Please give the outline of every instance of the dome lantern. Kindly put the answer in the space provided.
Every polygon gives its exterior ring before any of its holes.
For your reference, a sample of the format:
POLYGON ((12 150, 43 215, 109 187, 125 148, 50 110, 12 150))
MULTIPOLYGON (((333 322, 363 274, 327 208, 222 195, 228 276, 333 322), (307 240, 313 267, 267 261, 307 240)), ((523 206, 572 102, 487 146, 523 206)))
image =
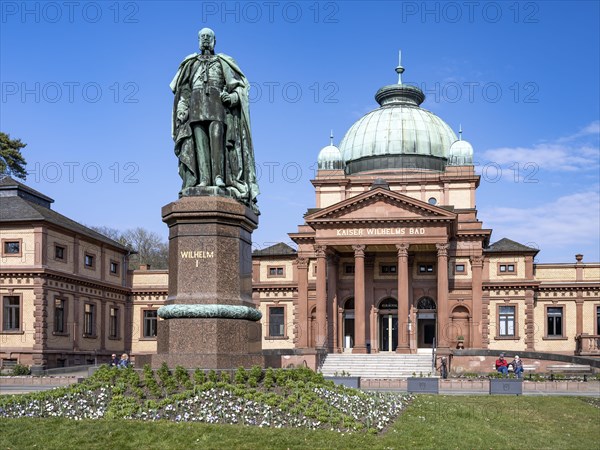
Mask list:
POLYGON ((343 170, 343 162, 342 155, 339 149, 333 143, 333 131, 331 131, 330 136, 330 144, 322 149, 319 153, 317 160, 319 170, 343 170))

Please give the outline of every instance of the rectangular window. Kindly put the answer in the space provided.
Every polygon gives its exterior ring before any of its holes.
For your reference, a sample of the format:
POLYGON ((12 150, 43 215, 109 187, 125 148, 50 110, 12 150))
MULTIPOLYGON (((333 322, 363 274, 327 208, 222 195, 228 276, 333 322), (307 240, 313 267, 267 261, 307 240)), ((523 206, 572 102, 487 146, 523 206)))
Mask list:
POLYGON ((20 296, 3 296, 3 303, 2 308, 3 310, 2 331, 7 332, 11 332, 20 331, 21 327, 21 316, 20 312, 21 307, 20 302, 20 296))
POLYGON ((55 298, 54 303, 54 333, 66 333, 66 300, 58 298, 55 298))
POLYGON ((383 274, 396 274, 397 272, 397 265, 393 264, 387 264, 385 265, 381 265, 380 268, 380 273, 383 274))
POLYGON ((547 307, 547 337, 563 337, 563 307, 547 307))
POLYGON ((90 268, 94 268, 95 261, 95 257, 93 255, 85 253, 84 260, 85 267, 90 268))
POLYGON ((596 335, 600 335, 600 306, 597 306, 596 309, 596 335))
POLYGON ((269 337, 285 337, 284 320, 284 307, 269 307, 269 337))
POLYGON ((455 273, 464 273, 465 271, 465 265, 463 264, 456 264, 455 269, 455 273))
POLYGON ((499 267, 499 271, 503 273, 513 273, 515 272, 515 268, 514 264, 501 264, 499 267))
POLYGON ((114 339, 118 338, 119 332, 119 309, 110 307, 109 315, 110 313, 109 320, 109 337, 114 339))
POLYGON ((110 264, 110 273, 113 275, 118 275, 119 267, 119 263, 115 262, 116 261, 111 261, 110 264))
POLYGON ((157 336, 157 310, 143 310, 143 338, 153 338, 157 336))
POLYGON ((83 334, 86 336, 93 336, 95 331, 95 305, 86 303, 84 307, 84 323, 83 334))
POLYGON ((355 272, 355 268, 354 264, 344 264, 344 273, 347 274, 354 274, 355 272))
POLYGON ((432 264, 420 264, 419 267, 419 273, 424 274, 429 273, 433 273, 434 271, 434 265, 432 264))
POLYGON ((268 270, 269 277, 283 277, 284 275, 284 267, 269 267, 268 270))
POLYGON ((9 255, 13 256, 22 254, 21 253, 21 241, 19 240, 7 240, 3 241, 3 251, 4 255, 9 255))
POLYGON ((66 248, 62 246, 56 245, 55 246, 55 258, 56 260, 65 261, 66 257, 66 248))
POLYGON ((499 306, 499 336, 515 336, 515 306, 499 306))

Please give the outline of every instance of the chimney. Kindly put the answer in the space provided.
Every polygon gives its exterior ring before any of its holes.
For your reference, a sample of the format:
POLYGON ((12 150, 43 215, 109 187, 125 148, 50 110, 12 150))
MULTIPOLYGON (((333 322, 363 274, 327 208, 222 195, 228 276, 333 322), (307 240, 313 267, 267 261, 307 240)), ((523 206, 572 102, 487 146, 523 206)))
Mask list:
POLYGON ((151 267, 151 265, 149 264, 140 264, 139 270, 144 271, 149 271, 151 267))

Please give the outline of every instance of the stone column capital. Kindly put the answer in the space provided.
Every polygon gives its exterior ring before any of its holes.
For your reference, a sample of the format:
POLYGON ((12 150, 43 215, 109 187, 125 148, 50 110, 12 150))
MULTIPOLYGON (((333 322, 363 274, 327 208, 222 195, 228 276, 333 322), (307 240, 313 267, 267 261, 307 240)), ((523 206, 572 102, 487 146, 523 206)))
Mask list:
POLYGON ((397 249, 397 253, 398 257, 408 257, 408 253, 409 245, 408 243, 401 243, 395 245, 397 249))
POLYGON ((440 256, 447 256, 448 254, 449 243, 439 243, 437 244, 436 245, 437 251, 437 255, 440 256))
POLYGON ((315 243, 314 248, 317 258, 324 258, 326 257, 327 247, 326 245, 316 244, 315 243))
POLYGON ((484 256, 478 256, 471 256, 470 258, 471 266, 474 268, 481 268, 483 265, 484 260, 484 256))
POLYGON ((308 258, 298 258, 297 261, 297 265, 298 269, 302 269, 306 270, 308 268, 309 260, 308 258))
POLYGON ((357 257, 364 258, 365 254, 365 250, 366 246, 364 245, 353 245, 352 247, 355 253, 355 258, 357 257))

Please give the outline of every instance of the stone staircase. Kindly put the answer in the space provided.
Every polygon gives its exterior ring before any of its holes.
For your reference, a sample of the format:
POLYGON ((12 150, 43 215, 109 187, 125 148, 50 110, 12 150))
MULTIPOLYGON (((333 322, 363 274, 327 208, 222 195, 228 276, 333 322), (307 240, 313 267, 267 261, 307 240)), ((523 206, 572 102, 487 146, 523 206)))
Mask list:
POLYGON ((407 378, 413 376, 413 372, 417 376, 437 376, 431 365, 432 359, 431 351, 426 353, 408 354, 385 353, 369 354, 332 353, 327 355, 320 371, 325 376, 341 376, 342 372, 351 376, 359 376, 365 378, 407 378))

